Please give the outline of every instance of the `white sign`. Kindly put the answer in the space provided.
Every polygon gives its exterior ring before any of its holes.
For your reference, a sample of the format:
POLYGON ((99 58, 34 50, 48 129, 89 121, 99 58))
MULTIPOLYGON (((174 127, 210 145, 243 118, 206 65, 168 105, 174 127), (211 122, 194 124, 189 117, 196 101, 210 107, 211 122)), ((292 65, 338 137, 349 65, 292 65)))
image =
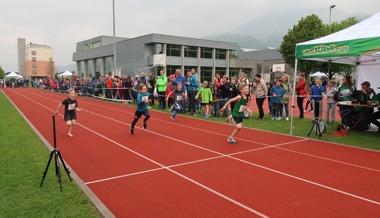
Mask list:
POLYGON ((157 55, 153 55, 153 64, 154 66, 158 65, 161 66, 165 66, 166 64, 166 55, 164 54, 155 54, 157 55))
POLYGON ((273 64, 272 68, 272 72, 285 72, 285 64, 273 64))

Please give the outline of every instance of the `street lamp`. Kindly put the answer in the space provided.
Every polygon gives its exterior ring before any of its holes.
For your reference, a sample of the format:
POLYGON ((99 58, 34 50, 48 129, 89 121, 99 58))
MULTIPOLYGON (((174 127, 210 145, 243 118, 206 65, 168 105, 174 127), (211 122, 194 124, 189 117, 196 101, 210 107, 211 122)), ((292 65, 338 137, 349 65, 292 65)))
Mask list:
POLYGON ((113 35, 114 39, 113 50, 114 57, 113 58, 113 63, 114 67, 113 72, 113 76, 115 76, 117 71, 116 62, 117 64, 116 59, 116 43, 117 39, 116 41, 115 30, 115 0, 111 1, 113 2, 113 35))
POLYGON ((330 9, 329 20, 329 25, 331 25, 331 10, 337 5, 330 5, 330 9))

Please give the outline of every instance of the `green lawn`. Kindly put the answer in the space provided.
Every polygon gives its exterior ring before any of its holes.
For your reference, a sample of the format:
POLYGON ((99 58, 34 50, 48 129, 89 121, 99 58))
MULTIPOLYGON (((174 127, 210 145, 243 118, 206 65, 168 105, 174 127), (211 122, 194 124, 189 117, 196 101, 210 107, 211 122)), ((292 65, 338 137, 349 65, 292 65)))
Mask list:
POLYGON ((45 169, 49 156, 49 151, 8 100, 4 94, 0 90, 0 112, 1 116, 0 133, 0 197, 0 217, 87 217, 101 217, 101 215, 75 183, 70 181, 61 166, 62 176, 63 193, 60 191, 59 184, 55 175, 54 162, 50 163, 50 167, 42 188, 39 187, 42 177, 42 173, 45 169))

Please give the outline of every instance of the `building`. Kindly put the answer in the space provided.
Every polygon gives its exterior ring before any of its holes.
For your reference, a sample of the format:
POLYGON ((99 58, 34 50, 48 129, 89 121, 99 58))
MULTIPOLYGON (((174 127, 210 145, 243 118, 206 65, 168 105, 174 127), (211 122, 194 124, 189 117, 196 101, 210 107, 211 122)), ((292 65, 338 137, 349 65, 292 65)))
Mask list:
POLYGON ((49 46, 45 45, 40 45, 32 43, 26 44, 26 40, 23 38, 18 38, 18 70, 20 74, 25 78, 32 78, 30 79, 46 77, 55 74, 54 53, 54 49, 49 46))
POLYGON ((216 71, 229 76, 236 76, 243 72, 247 74, 248 77, 253 78, 256 73, 269 73, 272 68, 272 63, 285 63, 278 50, 245 51, 239 48, 236 43, 224 42, 211 40, 174 36, 159 34, 150 34, 134 38, 127 38, 104 36, 97 37, 83 41, 77 43, 75 52, 73 55, 73 61, 76 62, 76 74, 87 77, 89 76, 98 77, 107 73, 111 73, 115 75, 129 74, 131 75, 138 74, 142 72, 152 71, 157 73, 160 69, 164 69, 168 76, 173 73, 179 68, 183 72, 194 67, 200 75, 200 79, 211 81, 215 76, 216 71), (114 58, 114 50, 116 50, 116 61, 114 58), (116 62, 116 69, 114 70, 114 62, 116 62))

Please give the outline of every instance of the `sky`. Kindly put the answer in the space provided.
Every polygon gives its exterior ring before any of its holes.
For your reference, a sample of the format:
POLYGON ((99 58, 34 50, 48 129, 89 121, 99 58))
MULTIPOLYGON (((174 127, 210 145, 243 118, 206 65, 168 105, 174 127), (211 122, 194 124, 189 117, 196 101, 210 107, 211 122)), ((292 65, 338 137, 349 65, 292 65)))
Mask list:
MULTIPOLYGON (((331 10, 331 22, 343 20, 351 16, 357 16, 360 20, 380 12, 380 0, 349 1, 345 0, 326 0, 312 1, 290 0, 283 1, 277 0, 193 0, 189 1, 175 0, 167 0, 153 1, 141 0, 137 1, 115 0, 116 28, 116 36, 131 38, 147 34, 154 33, 201 38, 209 36, 228 33, 254 36, 260 40, 274 36, 282 36, 298 22, 301 18, 311 14, 317 14, 325 23, 329 23, 329 5, 337 5, 331 10)), ((64 66, 72 64, 72 56, 78 42, 101 35, 113 36, 112 0, 67 0, 63 1, 41 0, 13 0, 1 3, 0 28, 0 65, 6 72, 18 71, 17 54, 17 38, 25 38, 27 43, 31 42, 37 44, 49 45, 55 49, 55 61, 57 66, 64 66)))

